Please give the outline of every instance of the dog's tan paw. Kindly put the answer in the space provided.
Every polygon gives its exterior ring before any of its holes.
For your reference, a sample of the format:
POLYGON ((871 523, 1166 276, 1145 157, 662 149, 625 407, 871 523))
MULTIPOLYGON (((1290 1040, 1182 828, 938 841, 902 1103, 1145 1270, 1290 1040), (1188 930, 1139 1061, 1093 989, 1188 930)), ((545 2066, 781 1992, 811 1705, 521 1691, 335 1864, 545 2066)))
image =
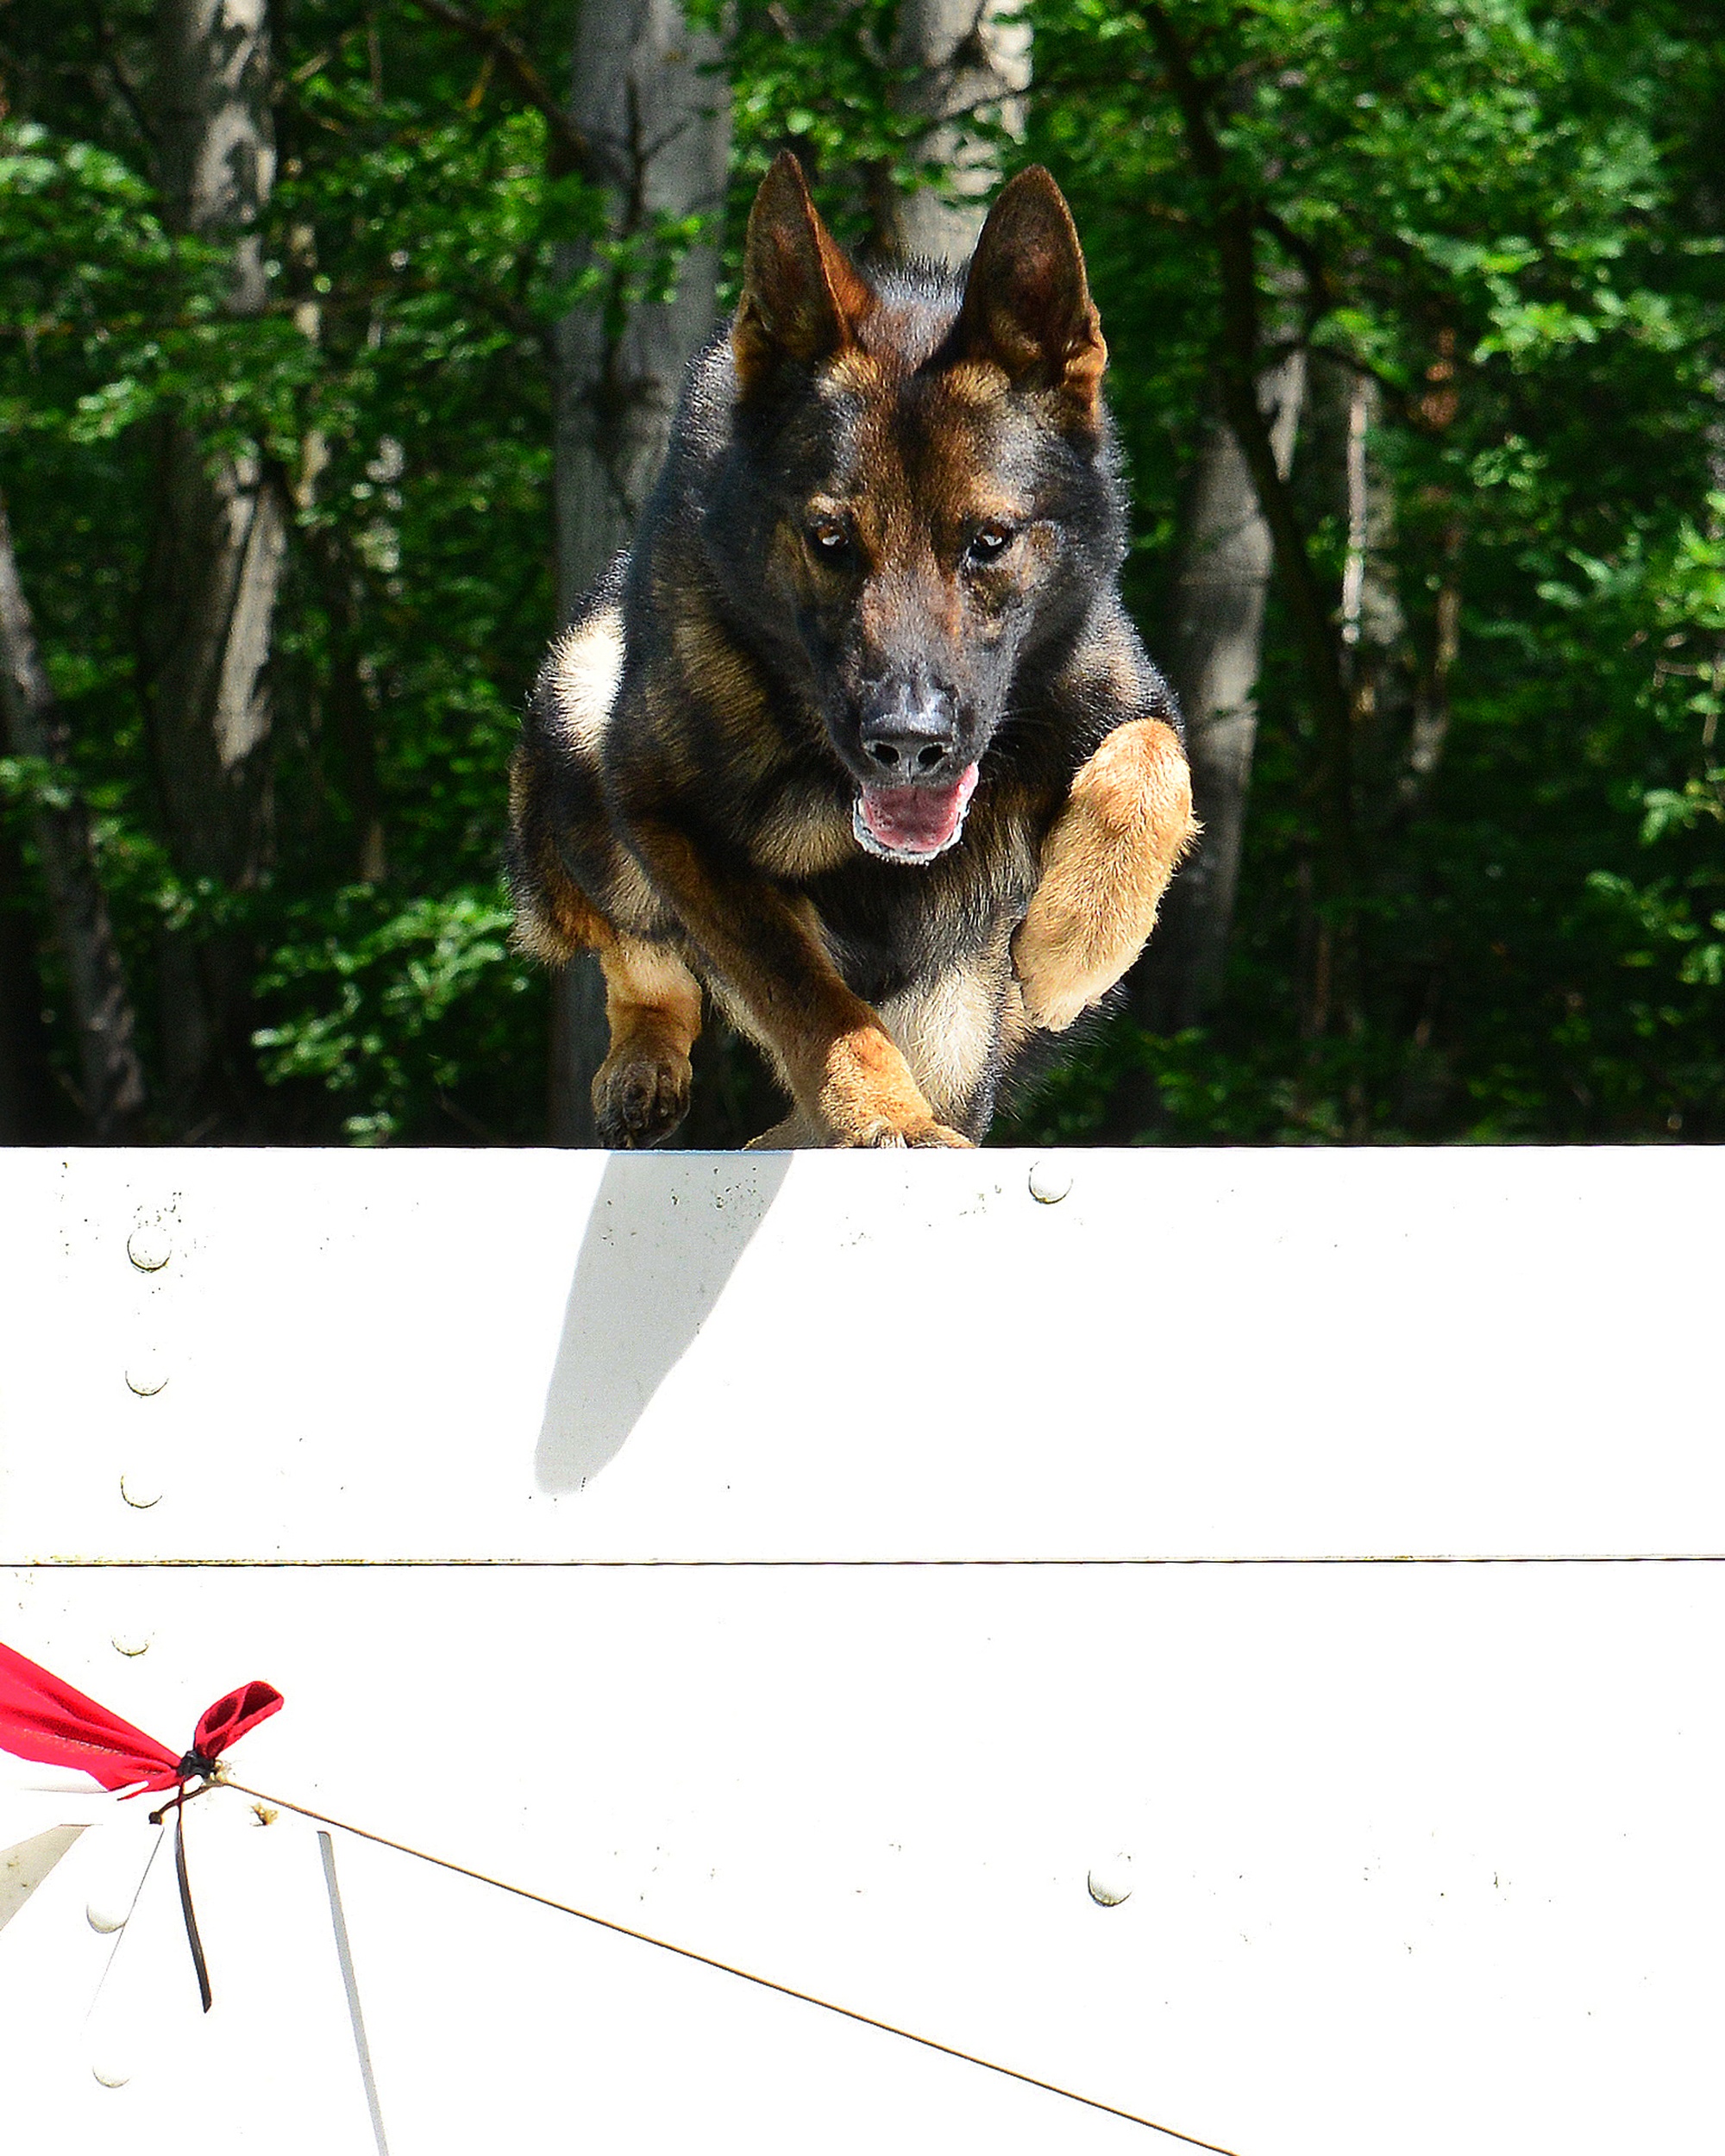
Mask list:
POLYGON ((840 1148, 882 1149, 969 1146, 970 1141, 939 1122, 919 1091, 899 1050, 878 1024, 868 1024, 839 1037, 831 1044, 816 1110, 819 1121, 831 1132, 830 1144, 840 1148))
POLYGON ((1021 925, 1013 944, 1013 966, 1026 1020, 1035 1029, 1057 1033, 1066 1031, 1085 1010, 1098 1003, 1120 980, 1131 959, 1115 951, 1097 963, 1088 921, 1066 907, 1033 904, 1030 915, 1021 925))
POLYGON ((1102 997, 1113 984, 1112 980, 1102 981, 1093 987, 1086 981, 1075 985, 1070 978, 1047 981, 1040 978, 1033 967, 1029 974, 1019 973, 1019 984, 1026 1020, 1032 1029, 1057 1034, 1067 1030, 1082 1012, 1102 997))
POLYGON ((601 1145, 612 1150, 631 1150, 654 1145, 669 1135, 686 1117, 690 1102, 692 1069, 687 1057, 657 1057, 629 1047, 609 1056, 593 1081, 593 1096, 597 1134, 601 1145))
POLYGON ((900 1124, 882 1119, 859 1134, 843 1142, 852 1147, 875 1150, 950 1148, 970 1149, 974 1142, 932 1118, 900 1124))
POLYGON ((1192 817, 1189 772, 1176 736, 1160 720, 1132 721, 1112 732, 1076 776, 1070 797, 1044 848, 1042 877, 1012 948, 1027 1020, 1038 1030, 1059 1033, 1103 998, 1132 965, 1155 924, 1159 901, 1174 868, 1198 833, 1192 817))
POLYGON ((1101 998, 1059 998, 1043 1002, 1027 994, 1026 1000, 1026 1014, 1032 1029, 1059 1035, 1068 1030, 1086 1010, 1090 1008, 1101 998))
POLYGON ((784 1120, 748 1142, 743 1150, 817 1150, 829 1148, 833 1142, 829 1133, 812 1119, 800 1109, 794 1109, 784 1120))

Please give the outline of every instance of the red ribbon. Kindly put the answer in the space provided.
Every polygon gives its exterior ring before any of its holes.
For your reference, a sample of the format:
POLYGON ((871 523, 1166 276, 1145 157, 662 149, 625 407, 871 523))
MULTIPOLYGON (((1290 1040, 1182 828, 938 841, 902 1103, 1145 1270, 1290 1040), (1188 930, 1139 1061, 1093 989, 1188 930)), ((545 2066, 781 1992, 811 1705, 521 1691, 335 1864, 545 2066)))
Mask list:
POLYGON ((223 1751, 283 1705, 282 1695, 266 1682, 254 1681, 214 1702, 199 1719, 189 1752, 180 1756, 14 1651, 0 1643, 0 1749, 32 1761, 79 1769, 109 1790, 126 1789, 129 1795, 160 1791, 211 1775, 223 1751))

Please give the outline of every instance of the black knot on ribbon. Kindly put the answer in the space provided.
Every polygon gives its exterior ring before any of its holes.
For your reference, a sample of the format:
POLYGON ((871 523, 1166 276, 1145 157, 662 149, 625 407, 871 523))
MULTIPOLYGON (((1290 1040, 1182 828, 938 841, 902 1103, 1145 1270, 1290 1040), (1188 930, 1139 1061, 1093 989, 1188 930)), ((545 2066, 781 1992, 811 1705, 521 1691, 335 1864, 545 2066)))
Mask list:
POLYGON ((184 1804, 187 1781, 213 1783, 224 1750, 281 1708, 282 1695, 262 1680, 242 1686, 212 1704, 198 1720, 191 1747, 177 1758, 166 1746, 4 1645, 0 1643, 0 1748, 31 1761, 76 1768, 108 1789, 133 1795, 179 1789, 180 1795, 149 1818, 159 1824, 170 1808, 175 1814, 176 1866, 185 1927, 204 2009, 210 2008, 210 1984, 192 1907, 185 1854, 184 1804))

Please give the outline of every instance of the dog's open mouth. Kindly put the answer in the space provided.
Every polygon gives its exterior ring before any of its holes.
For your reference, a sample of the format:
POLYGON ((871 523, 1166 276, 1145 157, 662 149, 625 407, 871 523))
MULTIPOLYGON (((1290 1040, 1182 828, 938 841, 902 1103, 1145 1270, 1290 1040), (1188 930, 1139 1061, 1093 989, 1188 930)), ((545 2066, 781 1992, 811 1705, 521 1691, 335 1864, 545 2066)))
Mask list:
POLYGON ((950 787, 863 786, 854 807, 853 827, 859 843, 878 857, 905 864, 929 862, 957 843, 962 832, 966 809, 978 780, 978 767, 972 763, 950 787))

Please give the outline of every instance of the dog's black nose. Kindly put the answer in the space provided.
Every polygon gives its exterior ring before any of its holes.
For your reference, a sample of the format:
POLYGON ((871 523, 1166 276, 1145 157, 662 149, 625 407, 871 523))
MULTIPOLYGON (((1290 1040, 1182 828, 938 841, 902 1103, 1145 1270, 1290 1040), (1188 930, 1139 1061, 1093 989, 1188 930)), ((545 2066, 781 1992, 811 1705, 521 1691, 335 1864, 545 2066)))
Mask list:
POLYGON ((905 785, 930 782, 942 777, 958 744, 959 730, 951 699, 940 692, 916 693, 902 686, 881 692, 867 701, 862 718, 859 738, 864 757, 879 771, 879 783, 905 785))

